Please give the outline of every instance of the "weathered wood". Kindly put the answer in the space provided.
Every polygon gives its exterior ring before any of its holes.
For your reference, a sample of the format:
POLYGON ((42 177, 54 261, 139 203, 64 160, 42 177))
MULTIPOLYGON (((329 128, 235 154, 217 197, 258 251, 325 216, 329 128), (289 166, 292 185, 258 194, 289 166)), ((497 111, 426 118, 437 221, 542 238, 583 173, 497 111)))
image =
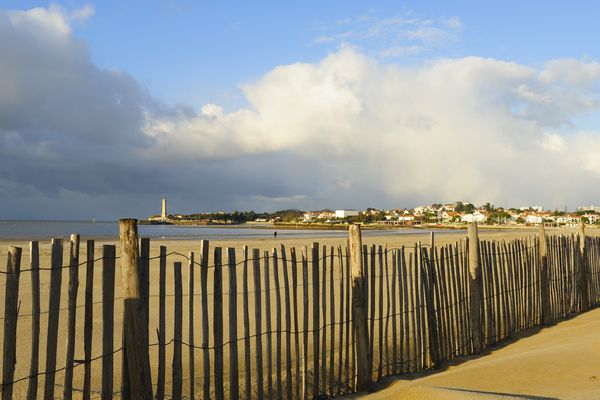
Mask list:
POLYGON ((125 348, 124 356, 126 357, 128 369, 126 379, 128 379, 129 388, 132 399, 148 399, 152 397, 152 390, 149 361, 149 350, 143 341, 147 334, 147 327, 143 297, 138 263, 139 253, 139 248, 137 226, 137 219, 121 219, 120 224, 120 238, 123 305, 124 314, 123 325, 125 348))
POLYGON ((253 249, 253 264, 255 301, 255 325, 256 347, 256 374, 257 378, 256 385, 258 399, 262 399, 264 395, 263 368, 262 332, 262 312, 261 285, 260 254, 260 249, 253 249))
POLYGON ((219 246, 214 248, 214 281, 213 324, 214 346, 215 350, 214 355, 215 360, 214 367, 215 399, 220 400, 224 398, 224 383, 223 326, 223 296, 222 273, 222 250, 219 246))
MULTIPOLYGON (((365 269, 368 264, 368 275, 366 269, 364 272, 365 278, 368 276, 368 281, 365 280, 365 285, 366 305, 368 309, 367 319, 369 323, 369 328, 368 332, 369 344, 368 352, 369 356, 369 371, 373 371, 374 357, 374 349, 376 310, 376 296, 375 298, 376 290, 376 248, 374 244, 370 246, 370 251, 367 250, 367 246, 363 246, 364 254, 369 254, 370 263, 365 263, 365 269)), ((354 272, 352 276, 354 277, 354 272)))
POLYGON ((302 261, 303 303, 303 363, 302 386, 302 396, 304 400, 308 399, 308 372, 309 368, 308 363, 308 355, 309 319, 309 293, 308 286, 309 288, 308 269, 307 252, 306 248, 303 248, 301 260, 302 261))
POLYGON ((398 253, 396 249, 393 249, 391 255, 392 253, 392 263, 391 302, 392 324, 392 359, 391 363, 392 371, 392 375, 398 374, 398 349, 397 345, 399 337, 398 338, 397 323, 398 319, 396 293, 397 295, 397 273, 398 253))
POLYGON ((145 327, 143 340, 146 347, 149 345, 149 332, 148 328, 149 324, 149 302, 150 280, 150 273, 149 269, 150 261, 150 238, 140 238, 140 245, 139 267, 140 271, 140 288, 142 295, 142 299, 144 307, 145 327))
POLYGON ((313 383, 312 390, 314 399, 319 398, 320 378, 320 334, 319 330, 320 326, 320 317, 319 274, 319 244, 315 242, 312 245, 312 279, 313 315, 313 319, 312 323, 313 333, 313 383))
POLYGON ((235 248, 227 247, 228 257, 229 293, 229 345, 230 349, 229 354, 229 368, 230 370, 229 383, 230 388, 229 395, 230 399, 235 399, 239 397, 239 374, 237 334, 237 269, 235 248))
POLYGON ((244 245, 242 250, 243 262, 243 307, 244 329, 244 360, 245 392, 245 398, 249 400, 252 398, 252 385, 251 362, 250 324, 249 307, 248 291, 249 293, 248 284, 248 247, 244 245))
POLYGON ((29 373, 30 378, 28 383, 27 400, 36 400, 38 392, 38 384, 39 356, 40 317, 40 290, 39 267, 39 243, 33 240, 30 244, 30 261, 32 293, 32 330, 31 335, 32 339, 31 346, 31 357, 29 373))
MULTIPOLYGON (((378 315, 379 313, 378 322, 378 352, 379 358, 378 369, 378 380, 382 379, 383 367, 383 335, 384 337, 383 328, 383 290, 384 274, 383 269, 382 250, 382 246, 377 246, 378 252, 379 278, 378 293, 378 315)), ((374 332, 371 332, 371 335, 374 335, 374 332)), ((372 248, 375 250, 375 247, 372 248)))
POLYGON ((326 313, 327 309, 327 304, 326 289, 327 285, 326 278, 327 278, 326 273, 327 251, 326 246, 322 246, 322 257, 321 284, 321 314, 322 324, 319 328, 322 330, 320 347, 321 353, 320 370, 321 374, 320 383, 321 390, 319 391, 325 396, 327 392, 327 374, 326 376, 327 368, 327 338, 326 334, 327 330, 327 317, 326 313))
POLYGON ((338 249, 339 280, 339 297, 340 301, 339 310, 339 319, 340 323, 339 342, 338 369, 338 383, 336 395, 341 395, 343 388, 343 364, 344 356, 343 358, 344 342, 344 327, 350 324, 345 318, 344 312, 347 310, 344 307, 344 285, 345 279, 343 257, 341 246, 338 249))
POLYGON ((482 300, 482 290, 483 292, 481 265, 479 254, 479 241, 478 237, 477 224, 474 222, 468 224, 469 254, 469 284, 471 300, 471 336, 472 336, 474 352, 479 354, 483 349, 483 337, 482 314, 483 309, 482 300))
POLYGON ((436 311, 439 312, 439 302, 437 308, 434 302, 434 290, 436 283, 436 272, 434 266, 433 256, 434 248, 432 248, 430 253, 426 248, 418 249, 427 262, 421 263, 420 273, 425 286, 425 294, 428 328, 428 346, 429 356, 433 363, 433 367, 436 368, 440 366, 440 349, 439 334, 437 324, 436 311))
MULTIPOLYGON (((346 272, 345 275, 345 301, 346 307, 344 308, 345 312, 345 338, 345 364, 344 364, 346 388, 346 392, 350 393, 352 388, 357 386, 355 384, 354 374, 350 375, 350 364, 352 361, 352 372, 355 368, 354 362, 355 356, 355 342, 353 325, 351 321, 352 305, 351 295, 352 281, 352 267, 350 258, 349 239, 346 244, 345 255, 344 254, 346 272), (350 359, 350 348, 352 348, 352 359, 350 359)), ((366 304, 364 304, 365 315, 366 313, 366 304)), ((364 298, 366 299, 366 288, 364 298)), ((360 244, 358 244, 358 248, 360 248, 360 244)))
POLYGON ((194 400, 195 396, 195 353, 194 324, 194 302, 195 284, 194 280, 195 260, 195 255, 193 251, 188 254, 188 344, 189 358, 188 356, 189 378, 189 399, 194 400))
POLYGON ((298 287, 297 264, 297 260, 295 248, 291 247, 291 252, 292 295, 293 299, 292 303, 293 307, 294 322, 295 366, 295 398, 299 400, 300 396, 301 374, 300 365, 301 355, 300 351, 299 330, 298 301, 298 296, 297 292, 298 287))
POLYGON ((285 307, 285 323, 286 329, 285 333, 286 351, 286 399, 292 399, 292 366, 291 343, 291 333, 292 329, 291 320, 290 295, 289 280, 289 276, 286 253, 285 246, 281 243, 280 248, 282 263, 284 287, 285 307))
POLYGON ((330 319, 331 323, 330 338, 330 353, 329 376, 329 396, 334 396, 334 386, 335 380, 334 376, 335 362, 334 358, 335 356, 335 331, 336 327, 335 320, 335 296, 334 291, 335 287, 334 280, 334 249, 332 245, 330 248, 329 266, 330 286, 329 292, 330 298, 330 319))
POLYGON ((11 400, 13 392, 13 382, 16 360, 17 327, 19 303, 19 284, 22 248, 9 246, 7 260, 5 289, 4 327, 2 377, 2 400, 11 400))
POLYGON ((202 344, 201 342, 203 358, 203 399, 209 399, 211 395, 210 390, 210 379, 211 373, 210 364, 209 341, 209 322, 208 299, 208 287, 207 289, 208 273, 209 247, 209 240, 201 240, 200 267, 200 281, 201 299, 202 321, 202 344))
POLYGON ((371 364, 372 354, 369 354, 369 341, 367 325, 367 315, 364 282, 364 271, 361 254, 362 242, 361 231, 359 225, 351 225, 349 229, 349 241, 350 257, 352 276, 352 303, 354 336, 357 366, 357 389, 360 391, 369 390, 371 383, 371 364))
POLYGON ((282 370, 282 349, 281 332, 282 328, 281 323, 282 322, 281 315, 281 297, 279 277, 279 267, 277 249, 273 247, 272 251, 273 269, 274 282, 276 299, 276 309, 275 313, 276 323, 276 399, 282 399, 282 378, 281 374, 282 370))
POLYGON ((79 282, 79 251, 80 239, 79 235, 73 234, 70 241, 69 272, 68 305, 68 319, 65 369, 63 389, 63 398, 67 400, 72 399, 73 370, 75 346, 75 333, 77 297, 79 282))
POLYGON ((159 312, 158 335, 158 366, 157 381, 156 400, 164 400, 165 382, 165 371, 166 357, 165 352, 166 348, 166 318, 165 313, 166 303, 166 278, 167 248, 164 246, 160 246, 159 253, 159 312))
POLYGON ((49 305, 46 352, 46 363, 45 372, 46 370, 44 393, 44 400, 54 400, 55 376, 57 348, 57 339, 59 320, 59 313, 61 292, 63 253, 63 243, 62 239, 52 239, 51 252, 50 292, 49 297, 49 305))
POLYGON ((102 322, 103 320, 102 334, 102 400, 108 400, 113 398, 113 357, 114 341, 114 301, 115 279, 115 268, 116 246, 112 245, 103 245, 102 252, 102 322))
POLYGON ((588 311, 590 304, 589 296, 588 279, 588 268, 586 260, 586 241, 585 224, 582 218, 580 223, 579 234, 579 242, 580 246, 579 250, 578 275, 578 282, 580 297, 581 311, 588 311))
MULTIPOLYGON (((383 254, 385 266, 386 305, 386 316, 384 333, 384 338, 385 342, 384 346, 385 350, 385 359, 386 375, 390 375, 392 363, 390 362, 389 329, 389 323, 391 306, 390 293, 390 279, 388 257, 388 250, 387 245, 383 251, 383 254)), ((383 255, 380 253, 380 257, 383 255)))
POLYGON ((86 247, 86 276, 85 299, 84 328, 84 358, 85 356, 84 371, 83 400, 89 400, 91 397, 91 367, 93 328, 93 302, 94 270, 94 240, 87 240, 86 247))
POLYGON ((182 397, 182 319, 183 309, 182 276, 182 262, 174 262, 174 318, 172 372, 172 398, 175 400, 180 400, 182 397))
POLYGON ((270 270, 269 253, 266 249, 264 252, 264 263, 263 261, 264 269, 264 292, 265 294, 264 299, 265 307, 266 349, 267 379, 267 398, 272 399, 273 397, 273 380, 272 351, 272 329, 271 322, 272 318, 271 313, 271 298, 270 275, 270 270))

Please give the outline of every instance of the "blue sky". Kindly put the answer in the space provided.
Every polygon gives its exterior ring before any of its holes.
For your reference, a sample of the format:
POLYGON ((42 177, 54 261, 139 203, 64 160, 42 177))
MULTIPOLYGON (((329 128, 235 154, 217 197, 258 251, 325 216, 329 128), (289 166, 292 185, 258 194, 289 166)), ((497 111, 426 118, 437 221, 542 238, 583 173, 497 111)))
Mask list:
POLYGON ((410 207, 420 203, 465 200, 510 205, 540 204, 553 209, 600 202, 600 129, 600 50, 598 46, 600 3, 590 1, 568 2, 388 1, 300 2, 86 1, 57 2, 5 1, 0 4, 0 67, 0 198, 4 205, 0 218, 69 218, 143 216, 155 211, 163 194, 181 212, 240 209, 410 207))
MULTIPOLYGON (((343 26, 335 30, 340 21, 356 19, 366 16, 380 20, 396 16, 424 20, 457 17, 463 26, 454 39, 443 42, 415 55, 397 57, 394 61, 403 64, 416 63, 439 57, 481 56, 539 66, 549 59, 570 57, 600 60, 600 48, 594 42, 599 33, 597 16, 600 12, 600 3, 593 1, 513 1, 493 2, 467 1, 385 1, 273 2, 216 2, 173 0, 128 1, 80 1, 52 2, 28 1, 4 1, 5 8, 25 10, 34 7, 60 4, 67 9, 76 9, 88 5, 93 5, 94 15, 83 23, 73 25, 75 35, 87 43, 93 60, 101 67, 124 69, 148 87, 153 94, 171 103, 203 103, 213 101, 238 103, 242 99, 237 90, 240 84, 256 79, 275 66, 297 62, 313 62, 336 50, 341 41, 315 43, 318 36, 344 30, 343 26)), ((369 53, 376 54, 387 44, 385 40, 349 38, 348 42, 369 53)))

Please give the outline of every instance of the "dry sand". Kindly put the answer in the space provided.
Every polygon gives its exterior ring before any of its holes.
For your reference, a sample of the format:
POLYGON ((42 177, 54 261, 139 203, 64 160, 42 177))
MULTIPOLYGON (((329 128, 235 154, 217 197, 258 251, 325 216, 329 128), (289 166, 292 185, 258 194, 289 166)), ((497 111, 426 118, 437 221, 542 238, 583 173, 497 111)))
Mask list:
MULTIPOLYGON (((30 273, 22 273, 19 296, 21 302, 18 329, 16 379, 28 375, 31 343, 31 290, 30 273)), ((321 245, 334 246, 344 244, 345 239, 339 238, 314 238, 243 239, 211 241, 211 265, 212 261, 212 250, 216 246, 236 248, 238 263, 241 258, 242 245, 246 245, 251 249, 269 250, 283 243, 287 248, 296 247, 300 256, 300 249, 316 241, 321 245)), ((173 337, 173 261, 183 261, 183 278, 184 308, 183 329, 184 341, 187 341, 188 329, 187 307, 188 301, 187 281, 188 271, 186 258, 175 255, 168 257, 167 280, 167 340, 173 337)), ((101 265, 98 261, 94 278, 94 334, 92 356, 102 354, 101 343, 102 319, 101 289, 102 285, 101 265)), ((381 244, 390 247, 411 246, 418 241, 427 243, 430 237, 427 233, 363 237, 364 244, 381 244)), ((158 259, 151 262, 150 315, 150 342, 156 342, 156 332, 158 318, 158 259)), ((83 337, 85 270, 84 265, 80 270, 78 299, 75 359, 83 359, 83 337)), ((151 245, 151 256, 158 256, 160 244, 167 246, 168 251, 186 254, 200 251, 200 240, 152 240, 151 245)), ((535 230, 481 230, 481 238, 503 240, 535 234, 535 230)), ((60 311, 57 367, 64 367, 67 326, 67 311, 60 311)), ((45 357, 47 314, 41 314, 40 360, 40 371, 45 371, 45 357)), ((43 312, 48 309, 49 272, 44 270, 40 273, 41 287, 41 307, 43 312)), ((122 311, 122 301, 116 300, 115 305, 115 349, 119 349, 121 340, 120 318, 122 311)), ((22 269, 29 268, 28 242, 19 241, 0 241, 0 248, 14 245, 23 247, 22 269)), ((437 245, 464 239, 464 233, 453 232, 437 234, 436 239, 437 245)), ((49 267, 50 242, 40 242, 40 266, 49 267)), ((195 345, 201 344, 200 321, 200 298, 195 303, 195 345)), ((92 364, 93 389, 97 394, 100 388, 101 365, 99 361, 92 364)), ((63 270, 61 308, 65 309, 67 305, 68 270, 63 270)), ((115 355, 115 392, 120 388, 120 353, 115 355)), ((238 336, 243 336, 242 299, 238 296, 238 336)), ((172 345, 166 350, 167 382, 171 380, 172 345)), ((196 377, 202 376, 202 355, 200 350, 195 350, 196 377)), ((117 262, 115 296, 121 297, 121 278, 119 260, 117 262)), ((79 366, 75 372, 74 387, 82 388, 83 367, 79 366)), ((23 397, 27 389, 27 380, 15 386, 15 398, 23 397)), ((101 256, 101 245, 107 243, 116 244, 115 240, 96 240, 96 258, 101 256)), ((184 378, 187 378, 188 349, 183 347, 184 378)), ((156 373, 157 357, 156 351, 151 351, 151 363, 154 377, 156 373)), ((85 260, 85 238, 82 238, 80 262, 85 260)), ((195 272, 196 296, 200 291, 199 273, 195 272)), ((66 240, 63 265, 68 264, 68 242, 66 240)), ((4 289, 0 293, 0 313, 4 310, 4 289)), ((63 372, 56 375, 56 384, 63 384, 63 372)), ((0 254, 0 263, 6 266, 6 251, 0 254)), ((537 374, 545 369, 545 365, 532 366, 537 374)), ((228 350, 225 349, 225 372, 228 373, 228 350)), ((238 268, 238 294, 241 290, 241 272, 238 268)), ((212 271, 209 276, 208 289, 213 290, 212 271)), ((438 398, 446 398, 455 392, 446 391, 438 398)), ((224 295, 224 310, 228 310, 228 298, 224 295)), ((254 298, 250 298, 250 314, 254 309, 254 298)), ((254 333, 254 318, 250 318, 251 332, 254 333)), ((0 288, 4 288, 4 276, 0 276, 0 288)), ((40 377, 40 390, 43 390, 44 377, 40 377)), ((224 327, 227 334, 228 320, 225 315, 224 327)), ((212 296, 209 296, 209 310, 212 310, 212 296)), ((240 341, 240 357, 243 357, 243 347, 240 341)), ((201 381, 197 381, 196 388, 201 391, 201 381)), ((251 271, 249 289, 253 290, 251 271)), ((569 360, 564 356, 559 362, 565 363, 569 360)), ((61 394, 61 388, 57 386, 56 395, 61 394)), ((470 398, 476 394, 472 393, 463 398, 470 398)), ((429 398, 430 394, 426 394, 419 398, 429 398)), ((222 279, 227 283, 227 274, 222 279)), ((572 231, 561 230, 561 234, 572 231)), ((224 341, 229 340, 226 333, 224 341)), ((590 371, 590 377, 596 373, 590 371)), ((170 393, 170 384, 166 388, 170 393)), ((0 323, 0 331, 4 328, 0 323)), ((265 322, 263 318, 263 332, 265 322)))
POLYGON ((479 357, 469 357, 453 362, 446 368, 441 371, 417 374, 408 377, 388 379, 378 385, 379 391, 368 395, 355 395, 349 397, 370 400, 397 399, 413 400, 466 399, 600 399, 600 309, 596 309, 548 328, 531 330, 479 357))

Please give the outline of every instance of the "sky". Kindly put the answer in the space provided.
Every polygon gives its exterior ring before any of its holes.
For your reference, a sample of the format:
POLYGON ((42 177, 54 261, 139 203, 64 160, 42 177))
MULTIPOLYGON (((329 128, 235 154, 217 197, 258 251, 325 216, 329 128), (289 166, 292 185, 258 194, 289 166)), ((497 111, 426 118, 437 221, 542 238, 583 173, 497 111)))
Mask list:
POLYGON ((600 50, 598 46, 600 2, 505 1, 491 4, 475 1, 445 1, 213 2, 152 0, 39 2, 41 1, 0 1, 0 219, 109 219, 146 216, 160 212, 160 197, 167 196, 171 213, 241 210, 272 211, 280 209, 395 208, 442 202, 467 201, 509 206, 541 205, 549 209, 600 204, 600 50))

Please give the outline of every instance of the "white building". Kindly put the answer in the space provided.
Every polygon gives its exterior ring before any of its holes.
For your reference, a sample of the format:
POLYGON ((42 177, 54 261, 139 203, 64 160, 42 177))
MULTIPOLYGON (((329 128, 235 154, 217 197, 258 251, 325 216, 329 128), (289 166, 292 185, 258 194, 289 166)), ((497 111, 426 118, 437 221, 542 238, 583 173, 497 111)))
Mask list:
POLYGON ((335 213, 335 217, 343 219, 344 218, 354 216, 358 216, 359 212, 355 210, 349 210, 343 209, 341 210, 336 210, 335 213))
POLYGON ((484 222, 487 220, 487 216, 479 211, 478 211, 473 212, 475 213, 462 215, 461 218, 462 222, 469 222, 467 223, 474 222, 484 222))
POLYGON ((531 224, 541 224, 543 221, 543 217, 538 215, 532 214, 530 214, 525 218, 525 222, 531 224))

